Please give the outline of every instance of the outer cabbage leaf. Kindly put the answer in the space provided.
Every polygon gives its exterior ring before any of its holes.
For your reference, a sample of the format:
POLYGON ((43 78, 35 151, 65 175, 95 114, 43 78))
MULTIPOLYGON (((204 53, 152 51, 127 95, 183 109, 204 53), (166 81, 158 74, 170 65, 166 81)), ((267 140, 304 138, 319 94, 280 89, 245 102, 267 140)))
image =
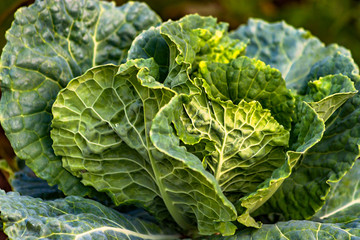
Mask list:
POLYGON ((198 91, 195 89, 189 91, 189 86, 184 88, 184 84, 189 84, 190 74, 196 70, 200 61, 205 60, 216 62, 228 63, 231 60, 243 54, 246 46, 244 42, 230 38, 228 34, 228 25, 225 23, 217 23, 216 18, 210 17, 203 17, 196 15, 188 15, 177 21, 168 21, 156 28, 149 29, 138 36, 134 41, 129 51, 129 59, 144 58, 148 58, 153 57, 160 67, 163 67, 164 77, 160 80, 167 86, 178 92, 189 93, 198 91))
POLYGON ((321 219, 322 221, 329 222, 329 221, 334 222, 335 217, 340 220, 344 218, 348 220, 348 218, 353 218, 355 214, 360 214, 360 191, 359 187, 360 179, 360 162, 356 160, 356 162, 352 168, 340 181, 335 183, 331 183, 332 188, 326 199, 326 202, 322 209, 314 215, 314 219, 321 219))
POLYGON ((310 104, 319 115, 326 122, 334 112, 350 98, 354 96, 358 92, 355 88, 353 83, 350 78, 341 74, 335 75, 328 75, 325 77, 321 77, 317 80, 308 83, 308 89, 304 100, 311 103, 310 104))
MULTIPOLYGON (((159 193, 154 174, 148 156, 149 147, 146 139, 145 124, 145 116, 151 126, 152 114, 156 114, 156 108, 161 106, 168 101, 174 94, 170 91, 156 89, 150 92, 154 96, 148 100, 151 107, 155 107, 154 112, 144 116, 141 100, 134 85, 139 85, 137 77, 138 72, 147 70, 145 68, 137 69, 135 62, 134 66, 128 65, 121 75, 116 75, 118 67, 113 65, 94 67, 81 76, 72 80, 60 93, 53 106, 53 117, 51 136, 54 142, 53 147, 56 155, 62 156, 63 166, 74 175, 79 177, 85 185, 90 185, 99 191, 105 191, 112 199, 116 205, 123 203, 139 202, 146 206, 150 205, 159 193)), ((148 61, 148 67, 156 74, 157 65, 151 65, 152 61, 148 61)), ((151 75, 145 79, 143 80, 150 82, 151 75)), ((148 91, 146 87, 143 91, 148 91)))
POLYGON ((274 224, 264 224, 261 229, 257 230, 251 229, 241 230, 237 232, 235 236, 229 237, 213 237, 209 239, 235 240, 252 239, 266 239, 322 239, 326 240, 329 239, 360 239, 360 210, 359 206, 360 202, 359 179, 360 163, 358 160, 349 172, 343 177, 341 181, 335 183, 331 183, 332 188, 327 198, 326 203, 322 209, 313 217, 313 221, 297 221, 281 222, 274 224))
POLYGON ((49 132, 52 117, 51 106, 58 92, 73 78, 80 75, 86 70, 96 65, 108 63, 113 63, 117 64, 125 60, 128 49, 134 37, 143 30, 160 23, 160 18, 144 4, 131 2, 117 8, 113 3, 101 2, 94 0, 83 1, 71 0, 48 0, 38 1, 29 7, 19 9, 15 15, 15 21, 6 36, 8 42, 3 51, 1 58, 1 86, 3 93, 1 100, 1 123, 17 155, 26 162, 36 173, 40 177, 47 180, 51 185, 57 184, 67 194, 85 195, 89 192, 89 188, 85 188, 78 179, 62 168, 60 159, 55 156, 51 147, 52 143, 49 132))
POLYGON ((306 88, 308 80, 308 75, 315 64, 334 54, 340 53, 350 57, 350 52, 344 48, 334 44, 326 46, 316 38, 312 36, 309 32, 302 29, 296 29, 286 24, 285 22, 271 23, 256 19, 250 19, 246 25, 242 25, 236 30, 231 33, 231 37, 245 41, 249 41, 246 51, 247 56, 260 60, 279 70, 286 82, 288 88, 293 89, 298 92, 303 92, 306 88))
MULTIPOLYGON (((165 206, 175 221, 186 231, 194 231, 197 227, 200 234, 212 234, 218 232, 227 235, 233 234, 236 228, 230 221, 236 220, 236 212, 233 205, 225 198, 213 176, 204 169, 200 161, 185 158, 181 159, 171 158, 156 150, 149 138, 149 132, 154 118, 158 111, 174 96, 174 92, 159 82, 159 69, 156 63, 151 59, 130 60, 121 66, 116 74, 116 66, 102 66, 89 70, 86 74, 71 81, 65 89, 59 93, 58 97, 53 106, 53 112, 54 116, 51 135, 54 141, 53 147, 57 155, 63 156, 64 165, 69 171, 82 178, 85 185, 91 185, 99 191, 106 191, 116 204, 125 203, 137 203, 149 208, 156 203, 161 210, 165 206), (162 205, 156 200, 161 199, 162 205)), ((166 139, 158 139, 157 141, 166 141, 166 139)))
POLYGON ((281 222, 274 224, 264 224, 261 229, 247 229, 240 231, 233 236, 229 237, 211 237, 210 240, 270 240, 274 239, 279 240, 287 240, 291 239, 304 240, 314 240, 319 239, 323 240, 346 239, 356 240, 360 239, 360 227, 357 215, 356 220, 338 224, 334 223, 324 223, 302 220, 294 220, 286 222, 281 222))
POLYGON ((73 196, 52 201, 44 201, 38 198, 34 198, 26 196, 21 197, 18 193, 11 193, 5 194, 2 190, 0 193, 0 202, 1 220, 4 226, 4 231, 8 237, 15 240, 36 239, 112 239, 165 239, 163 240, 179 239, 180 235, 171 232, 153 223, 131 217, 106 207, 95 201, 88 199, 73 196))
POLYGON ((205 81, 203 85, 208 95, 215 99, 218 98, 222 100, 230 100, 236 104, 243 99, 247 101, 255 100, 260 102, 263 108, 271 109, 271 115, 281 124, 288 129, 290 128, 294 106, 294 99, 287 88, 284 80, 278 70, 266 65, 262 62, 255 59, 251 59, 245 56, 232 60, 227 64, 211 62, 200 62, 200 75, 205 81))
MULTIPOLYGON (((330 189, 330 183, 339 181, 351 167, 359 154, 359 145, 360 133, 358 123, 360 111, 360 97, 358 93, 348 100, 331 115, 326 121, 326 130, 320 142, 307 151, 290 177, 286 179, 279 189, 254 215, 277 213, 287 219, 300 219, 309 218, 317 212, 325 202, 325 198, 330 189)), ((253 38, 253 44, 248 53, 250 55, 255 55, 276 67, 285 75, 287 86, 301 93, 306 94, 308 81, 323 78, 329 75, 341 74, 350 78, 355 84, 356 89, 359 90, 359 72, 358 68, 351 58, 350 53, 342 48, 335 45, 324 47, 322 43, 302 30, 297 30, 282 23, 269 24, 261 21, 250 21, 248 26, 241 27, 234 35, 253 38), (272 41, 264 41, 264 34, 273 34, 272 41), (294 56, 299 56, 293 61, 286 61, 286 55, 294 56), (304 49, 303 53, 298 49, 304 49), (306 63, 304 61, 306 56, 306 63)), ((332 104, 336 107, 340 106, 339 102, 332 104)))
POLYGON ((330 183, 339 181, 351 167, 359 156, 359 140, 360 136, 358 120, 360 116, 360 98, 358 94, 343 105, 333 121, 327 127, 322 140, 309 150, 305 154, 300 163, 289 178, 287 178, 275 194, 259 210, 255 215, 274 213, 280 214, 287 219, 300 219, 309 218, 315 214, 325 203, 325 199, 331 187, 330 183))

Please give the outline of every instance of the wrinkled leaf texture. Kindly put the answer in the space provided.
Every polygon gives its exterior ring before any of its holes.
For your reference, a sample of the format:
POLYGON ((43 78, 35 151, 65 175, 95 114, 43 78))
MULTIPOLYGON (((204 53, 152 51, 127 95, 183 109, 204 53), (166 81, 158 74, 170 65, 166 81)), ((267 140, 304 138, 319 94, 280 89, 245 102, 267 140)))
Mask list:
POLYGON ((166 240, 179 239, 180 235, 158 225, 120 213, 110 208, 106 207, 95 201, 75 196, 71 196, 63 199, 59 199, 51 201, 45 201, 41 199, 27 196, 21 196, 16 192, 5 193, 1 190, 0 195, 1 206, 0 204, 1 220, 4 227, 4 231, 9 238, 15 240, 38 239, 65 239, 69 240, 92 239, 126 239, 130 240, 149 239, 162 239, 166 240))
POLYGON ((51 108, 58 92, 73 78, 80 75, 93 66, 108 63, 119 64, 126 59, 127 51, 133 39, 143 30, 160 23, 160 18, 144 4, 140 3, 130 2, 120 7, 115 7, 114 3, 100 2, 95 0, 83 1, 45 0, 47 1, 37 1, 33 5, 19 9, 16 13, 14 22, 6 35, 7 42, 1 57, 1 71, 0 75, 2 92, 1 104, 1 123, 8 137, 17 156, 25 160, 38 176, 46 180, 52 185, 56 184, 67 194, 86 195, 92 190, 84 187, 78 179, 62 168, 60 158, 55 156, 51 147, 52 143, 49 132, 52 117, 51 108))
MULTIPOLYGON (((325 199, 330 189, 330 183, 339 181, 352 166, 359 155, 359 143, 360 133, 359 128, 360 96, 358 92, 356 95, 348 100, 329 117, 326 122, 326 129, 320 142, 306 152, 290 177, 286 179, 277 192, 263 206, 255 215, 274 213, 280 214, 286 219, 307 219, 314 215, 325 204, 325 199)), ((260 20, 250 20, 247 24, 240 27, 231 34, 235 39, 250 40, 247 50, 247 56, 259 59, 280 70, 286 81, 287 87, 300 94, 311 94, 311 90, 307 91, 308 87, 315 80, 325 83, 321 78, 327 78, 331 81, 341 80, 347 78, 351 79, 356 89, 359 90, 359 69, 352 59, 349 51, 335 44, 326 46, 308 32, 301 29, 295 29, 282 22, 270 24, 260 20)), ((316 97, 308 103, 315 106, 316 97)), ((323 93, 332 94, 331 88, 323 93)), ((325 84, 321 89, 326 89, 330 86, 325 84)), ((356 91, 352 90, 348 93, 353 95, 356 91)), ((335 102, 329 108, 336 106, 335 102)), ((348 91, 344 85, 344 92, 348 91)))
POLYGON ((222 239, 226 240, 247 239, 317 239, 325 240, 332 239, 360 239, 360 226, 359 221, 360 207, 359 209, 360 201, 359 180, 360 162, 357 160, 352 168, 340 181, 331 184, 332 186, 331 190, 327 198, 326 203, 322 209, 313 217, 312 221, 302 220, 293 220, 286 222, 281 222, 274 224, 265 224, 261 229, 257 230, 252 229, 240 230, 235 236, 229 237, 214 237, 209 239, 222 239))

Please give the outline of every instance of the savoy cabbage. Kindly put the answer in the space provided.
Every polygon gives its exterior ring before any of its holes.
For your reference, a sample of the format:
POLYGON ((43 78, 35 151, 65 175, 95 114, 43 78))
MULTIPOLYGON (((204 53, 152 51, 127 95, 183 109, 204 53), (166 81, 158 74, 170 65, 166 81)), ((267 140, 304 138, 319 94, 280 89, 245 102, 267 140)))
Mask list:
POLYGON ((52 185, 57 185, 68 197, 50 201, 12 193, 0 193, 0 209, 4 232, 12 239, 178 239, 186 237, 205 239, 333 239, 360 238, 359 226, 358 165, 360 131, 360 79, 359 70, 348 50, 335 44, 326 46, 304 29, 296 29, 283 22, 269 23, 254 18, 234 31, 228 31, 228 25, 210 17, 188 15, 178 20, 164 22, 143 3, 131 2, 119 7, 111 3, 94 0, 37 0, 32 6, 18 10, 11 28, 6 35, 8 42, 2 53, 0 77, 3 94, 0 103, 1 123, 17 155, 40 177, 52 185), (144 219, 130 211, 127 215, 114 210, 115 206, 135 206, 146 210, 152 217, 144 219))

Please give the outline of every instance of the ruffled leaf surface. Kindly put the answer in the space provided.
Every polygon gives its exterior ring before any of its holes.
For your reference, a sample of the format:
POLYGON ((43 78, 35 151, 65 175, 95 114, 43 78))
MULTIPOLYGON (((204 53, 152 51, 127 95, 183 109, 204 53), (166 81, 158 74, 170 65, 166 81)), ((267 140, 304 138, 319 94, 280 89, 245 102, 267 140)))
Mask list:
POLYGON ((309 240, 307 239, 315 240, 319 239, 320 240, 347 239, 356 240, 360 239, 360 224, 359 226, 358 215, 355 220, 344 223, 324 223, 302 220, 294 220, 286 222, 281 222, 274 224, 264 224, 261 229, 248 229, 240 231, 233 236, 229 237, 213 237, 209 239, 216 240, 268 240, 272 239, 283 240, 295 239, 302 240, 309 240))
POLYGON ((191 73, 197 72, 200 61, 205 60, 214 62, 227 63, 231 60, 236 58, 244 53, 246 45, 245 43, 236 39, 230 39, 228 32, 228 26, 225 22, 217 23, 216 18, 210 17, 202 17, 198 15, 188 15, 177 21, 168 21, 155 28, 149 29, 138 36, 134 41, 129 51, 128 59, 145 58, 153 57, 160 67, 161 76, 160 80, 166 86, 180 93, 188 93, 199 92, 191 87, 188 80, 192 79, 191 73))
POLYGON ((63 157, 64 167, 77 176, 82 178, 84 184, 93 186, 99 191, 105 191, 117 205, 123 203, 137 203, 147 208, 151 208, 158 199, 163 203, 157 202, 159 209, 166 207, 173 219, 186 231, 193 231, 197 227, 200 234, 209 234, 220 232, 226 235, 234 233, 235 227, 229 222, 236 219, 236 213, 232 204, 225 198, 213 176, 204 169, 200 161, 186 158, 181 159, 166 155, 154 148, 158 142, 166 143, 167 139, 155 136, 150 142, 149 133, 151 126, 163 126, 163 123, 154 123, 156 114, 168 103, 175 93, 156 80, 159 78, 159 69, 156 63, 151 59, 139 59, 129 61, 118 68, 110 65, 93 68, 82 76, 71 81, 67 87, 61 91, 53 106, 53 112, 54 116, 51 135, 54 141, 54 149, 56 154, 63 157))
POLYGON ((279 69, 286 81, 287 87, 301 95, 300 97, 308 100, 310 104, 326 122, 326 129, 321 140, 307 151, 295 168, 291 176, 285 180, 279 189, 255 215, 274 213, 280 214, 287 219, 300 219, 309 218, 321 208, 330 189, 330 183, 339 181, 351 167, 359 155, 359 141, 360 135, 358 121, 360 112, 359 107, 360 102, 359 93, 355 94, 359 86, 359 71, 357 66, 351 58, 349 51, 336 45, 330 45, 326 47, 316 38, 302 29, 296 29, 283 23, 269 23, 259 20, 250 20, 248 24, 242 26, 232 33, 232 37, 240 39, 251 39, 247 50, 247 56, 260 59, 275 68, 279 69), (320 93, 313 94, 314 84, 319 84, 320 93), (356 89, 352 88, 349 79, 353 82, 356 89), (338 84, 327 82, 339 81, 338 84), (345 96, 346 91, 349 95, 345 96))
POLYGON ((4 49, 1 58, 1 70, 0 74, 2 91, 1 106, 1 123, 18 157, 25 160, 38 176, 46 180, 52 185, 56 184, 67 194, 85 195, 89 193, 90 189, 83 186, 78 179, 62 168, 60 158, 55 156, 51 147, 52 143, 49 132, 52 116, 51 107, 59 90, 66 86, 69 81, 94 66, 107 63, 118 64, 126 59, 127 52, 133 39, 143 30, 160 23, 159 17, 144 4, 131 2, 117 8, 113 3, 101 2, 96 0, 82 1, 47 0, 37 2, 31 6, 19 9, 15 15, 15 20, 11 28, 6 34, 7 44, 4 49))
POLYGON ((232 60, 227 64, 212 62, 200 62, 200 75, 204 80, 204 87, 208 95, 215 99, 218 98, 225 101, 230 100, 237 105, 242 100, 251 101, 255 100, 261 103, 262 107, 271 110, 271 115, 286 128, 290 129, 292 120, 291 118, 294 108, 294 99, 290 92, 286 87, 286 84, 279 71, 264 64, 264 62, 244 56, 232 60))
POLYGON ((1 219, 5 234, 11 239, 17 240, 34 239, 100 239, 135 239, 165 239, 163 240, 180 239, 179 235, 168 230, 153 223, 142 220, 120 213, 97 202, 92 200, 74 196, 69 197, 52 201, 43 201, 42 199, 25 196, 21 196, 17 193, 13 192, 6 194, 2 191, 0 193, 0 203, 1 219))
POLYGON ((326 199, 326 202, 322 209, 314 215, 314 219, 320 219, 326 222, 331 221, 333 222, 335 218, 344 219, 350 218, 354 218, 354 213, 360 213, 360 191, 359 187, 360 179, 360 162, 356 160, 356 162, 350 171, 338 182, 331 184, 332 188, 326 199))
POLYGON ((350 78, 341 74, 334 75, 328 75, 325 77, 321 77, 317 80, 308 83, 308 90, 304 100, 311 103, 310 104, 323 120, 326 122, 333 113, 342 105, 349 99, 356 95, 357 91, 353 83, 350 78))

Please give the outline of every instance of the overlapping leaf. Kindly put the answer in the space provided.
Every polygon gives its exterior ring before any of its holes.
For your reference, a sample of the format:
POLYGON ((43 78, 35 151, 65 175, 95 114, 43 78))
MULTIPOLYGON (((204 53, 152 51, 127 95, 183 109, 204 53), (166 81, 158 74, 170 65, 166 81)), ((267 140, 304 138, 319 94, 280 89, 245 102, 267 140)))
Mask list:
MULTIPOLYGON (((231 102, 209 101, 204 94, 190 98, 182 95, 175 96, 169 104, 164 107, 155 118, 151 133, 151 138, 158 149, 173 158, 188 159, 201 163, 201 160, 189 152, 185 147, 180 145, 180 140, 189 145, 200 144, 205 141, 212 146, 213 152, 209 152, 206 164, 225 194, 230 199, 234 199, 233 194, 237 197, 252 193, 260 183, 271 176, 272 172, 283 164, 285 157, 285 148, 288 143, 289 133, 271 117, 270 112, 263 109, 259 103, 255 102, 248 103, 243 101, 236 105, 231 102), (173 124, 176 130, 176 135, 172 126, 173 124)), ((252 224, 250 219, 242 223, 248 225, 252 224)))
POLYGON ((198 15, 189 15, 177 21, 168 21, 156 28, 149 29, 138 36, 134 41, 129 51, 129 59, 144 58, 148 58, 152 57, 158 63, 163 74, 161 80, 167 86, 178 92, 189 93, 197 91, 189 89, 191 86, 184 87, 184 85, 189 84, 190 74, 196 70, 200 61, 205 60, 216 62, 227 63, 231 60, 243 54, 246 46, 244 42, 235 39, 231 39, 228 34, 228 27, 226 23, 217 23, 216 19, 212 17, 202 17, 198 15))
POLYGON ((330 188, 329 183, 339 181, 351 167, 359 155, 359 138, 360 136, 358 120, 360 116, 359 106, 360 100, 358 93, 356 96, 346 102, 335 114, 335 116, 330 118, 327 123, 327 127, 323 137, 320 142, 310 149, 303 158, 300 164, 289 178, 285 180, 281 187, 259 212, 259 214, 265 213, 276 212, 281 214, 286 218, 299 219, 308 218, 315 214, 323 205, 330 188))
POLYGON ((236 104, 242 100, 251 101, 255 100, 260 102, 263 107, 271 110, 272 116, 287 129, 291 128, 292 117, 294 106, 294 99, 290 92, 286 87, 285 82, 282 78, 281 73, 277 70, 266 65, 261 61, 243 56, 232 60, 227 64, 212 62, 200 62, 200 76, 205 79, 204 86, 209 96, 223 100, 230 100, 236 104))
POLYGON ((330 184, 332 187, 330 192, 327 197, 326 202, 322 209, 314 216, 314 219, 320 219, 326 222, 335 222, 334 219, 338 219, 337 221, 344 219, 347 221, 350 219, 355 217, 354 214, 360 214, 360 192, 359 188, 360 178, 360 162, 356 160, 356 162, 350 171, 338 182, 330 184))
POLYGON ((350 221, 345 224, 341 223, 340 224, 332 223, 324 223, 309 221, 304 221, 294 220, 286 222, 281 222, 274 224, 267 224, 263 225, 261 229, 247 229, 240 231, 233 236, 229 237, 213 237, 209 239, 216 240, 270 240, 275 239, 279 240, 300 239, 319 239, 324 240, 343 239, 347 239, 356 240, 360 239, 360 227, 357 215, 356 220, 350 221))
MULTIPOLYGON (((139 202, 148 207, 160 193, 155 182, 155 177, 148 156, 149 146, 146 139, 145 117, 151 121, 146 124, 151 124, 152 115, 144 115, 143 104, 133 84, 139 85, 137 77, 139 69, 134 65, 123 71, 121 75, 116 75, 118 67, 113 65, 96 67, 90 70, 83 75, 73 80, 59 95, 53 106, 53 118, 51 136, 54 142, 53 148, 56 154, 62 156, 63 166, 76 176, 80 177, 85 185, 93 186, 99 191, 105 191, 113 200, 115 204, 131 202, 139 202)), ((148 96, 150 102, 155 108, 153 114, 157 114, 156 108, 166 103, 173 93, 156 89, 148 93, 154 96, 148 96)), ((157 65, 148 65, 152 72, 156 74, 157 65)), ((142 91, 148 91, 145 87, 142 91)))
POLYGON ((73 78, 80 75, 88 69, 99 64, 112 63, 117 64, 125 60, 128 49, 134 37, 143 30, 160 23, 160 18, 144 4, 138 3, 129 3, 117 8, 113 3, 101 2, 96 0, 82 1, 47 0, 39 1, 27 8, 21 8, 15 15, 14 23, 6 35, 8 42, 3 51, 1 58, 1 86, 3 94, 1 101, 1 113, 2 125, 17 155, 26 161, 29 166, 42 178, 46 179, 51 184, 57 184, 67 194, 74 194, 83 195, 89 192, 78 180, 62 168, 60 159, 53 154, 52 143, 49 133, 52 116, 51 107, 59 90, 63 88, 73 78))
POLYGON ((18 240, 31 239, 117 239, 162 239, 166 240, 175 239, 179 239, 180 235, 160 227, 153 223, 131 217, 106 207, 95 201, 79 197, 73 196, 52 201, 44 201, 38 198, 34 198, 26 196, 21 196, 17 193, 11 193, 5 194, 2 190, 0 193, 0 204, 1 220, 4 226, 4 231, 10 239, 18 240))
POLYGON ((304 92, 307 85, 308 75, 314 65, 334 54, 340 53, 346 56, 351 56, 350 52, 344 48, 334 44, 325 47, 323 43, 311 35, 311 33, 302 29, 296 29, 288 25, 284 22, 272 23, 268 23, 262 20, 254 19, 250 19, 247 24, 240 26, 238 29, 231 33, 231 37, 245 41, 249 41, 246 51, 247 56, 260 60, 279 70, 286 82, 288 88, 293 89, 298 92, 304 92))
POLYGON ((352 98, 358 92, 355 88, 353 83, 350 78, 341 74, 334 75, 328 75, 325 77, 321 77, 317 80, 308 83, 308 90, 304 98, 305 101, 310 102, 310 104, 319 115, 326 122, 331 115, 342 105, 350 98, 352 98))
POLYGON ((354 81, 356 89, 359 81, 358 68, 351 58, 349 52, 345 49, 336 45, 325 46, 317 39, 302 29, 295 29, 283 23, 270 24, 259 20, 252 20, 246 25, 241 27, 233 33, 233 37, 241 39, 250 39, 247 55, 261 60, 280 70, 287 83, 287 87, 305 95, 304 99, 308 101, 326 122, 326 130, 320 142, 307 151, 292 175, 286 180, 272 198, 254 215, 274 212, 279 213, 287 218, 297 219, 308 218, 320 209, 330 188, 329 183, 338 181, 350 168, 359 154, 358 141, 360 134, 358 130, 359 108, 359 97, 349 80, 354 81), (317 89, 324 92, 314 94, 310 93, 315 89, 315 84, 320 84, 317 89), (331 84, 335 83, 334 88, 328 88, 331 84))
POLYGON ((293 116, 294 122, 290 134, 289 149, 286 153, 285 159, 285 163, 281 166, 274 170, 271 176, 258 186, 256 190, 248 195, 243 197, 237 201, 235 205, 239 213, 243 212, 238 218, 239 222, 247 226, 260 227, 262 223, 256 223, 252 216, 257 216, 253 212, 255 211, 270 199, 277 190, 290 175, 294 166, 295 166, 300 158, 313 146, 321 140, 325 127, 324 122, 309 105, 302 101, 297 101, 295 112, 293 116))
POLYGON ((191 231, 197 228, 201 234, 211 234, 217 232, 225 234, 232 234, 236 229, 230 222, 236 218, 235 209, 222 193, 216 181, 211 174, 207 173, 200 162, 185 158, 181 159, 171 158, 157 151, 149 138, 149 132, 156 114, 174 96, 174 92, 157 81, 159 68, 152 59, 138 59, 119 66, 118 73, 116 66, 103 66, 92 69, 82 76, 73 80, 59 95, 53 106, 53 112, 54 116, 51 135, 54 142, 53 146, 56 154, 63 157, 64 165, 70 172, 83 179, 83 183, 93 186, 99 191, 106 191, 116 204, 125 203, 138 203, 148 208, 159 198, 163 201, 174 220, 187 231, 191 231))
MULTIPOLYGON (((332 188, 327 198, 326 204, 324 206, 315 216, 312 221, 299 220, 297 221, 280 222, 275 224, 264 224, 260 230, 249 229, 240 231, 233 237, 223 237, 220 239, 230 239, 234 240, 239 239, 309 239, 360 239, 360 226, 359 222, 360 212, 359 174, 360 166, 358 160, 353 167, 341 181, 331 184, 332 188)), ((221 238, 214 237, 211 239, 219 239, 221 238)))
MULTIPOLYGON (((287 177, 289 177, 292 168, 303 154, 311 147, 321 139, 325 127, 323 122, 309 105, 299 100, 295 109, 294 106, 294 99, 287 89, 279 71, 271 68, 260 61, 250 59, 246 57, 241 57, 233 60, 228 64, 210 63, 204 62, 200 63, 200 76, 204 77, 203 84, 204 88, 208 95, 211 99, 230 100, 236 103, 243 99, 250 101, 257 100, 265 107, 271 109, 271 115, 279 120, 290 128, 292 122, 290 139, 281 151, 275 151, 257 164, 254 164, 254 175, 247 173, 241 175, 242 181, 252 182, 251 179, 256 179, 260 180, 257 184, 253 185, 254 188, 244 194, 237 194, 238 199, 234 199, 234 196, 227 196, 235 202, 239 214, 238 221, 247 226, 259 227, 260 225, 249 215, 267 201, 287 177), (264 175, 261 166, 272 163, 273 167, 271 171, 264 175)), ((251 160, 256 162, 256 157, 252 156, 251 160)), ((189 104, 193 107, 197 104, 189 104)), ((239 148, 236 146, 232 145, 235 149, 239 148)), ((196 110, 200 107, 194 107, 196 110)))

